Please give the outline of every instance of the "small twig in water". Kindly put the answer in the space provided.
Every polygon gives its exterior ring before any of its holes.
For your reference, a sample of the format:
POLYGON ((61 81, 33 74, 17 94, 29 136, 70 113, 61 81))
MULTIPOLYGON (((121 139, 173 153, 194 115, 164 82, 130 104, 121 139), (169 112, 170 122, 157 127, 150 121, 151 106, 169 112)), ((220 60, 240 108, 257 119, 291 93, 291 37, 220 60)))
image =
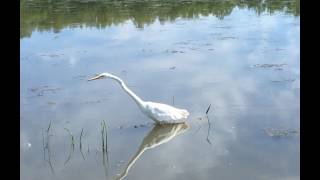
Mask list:
POLYGON ((210 104, 206 111, 206 113, 207 115, 210 109, 211 105, 211 104, 210 104))

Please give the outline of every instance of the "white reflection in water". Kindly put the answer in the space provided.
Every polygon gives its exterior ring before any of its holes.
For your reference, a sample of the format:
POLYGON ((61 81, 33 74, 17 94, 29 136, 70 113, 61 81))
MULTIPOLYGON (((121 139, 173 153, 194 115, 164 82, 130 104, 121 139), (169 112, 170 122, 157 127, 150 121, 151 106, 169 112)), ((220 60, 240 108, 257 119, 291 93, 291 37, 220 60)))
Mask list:
POLYGON ((189 126, 185 123, 181 123, 177 124, 171 124, 155 125, 151 131, 145 136, 137 152, 136 153, 128 163, 125 168, 123 172, 116 179, 123 179, 128 173, 130 169, 142 154, 147 150, 152 149, 171 140, 176 136, 186 131, 188 127, 189 126))

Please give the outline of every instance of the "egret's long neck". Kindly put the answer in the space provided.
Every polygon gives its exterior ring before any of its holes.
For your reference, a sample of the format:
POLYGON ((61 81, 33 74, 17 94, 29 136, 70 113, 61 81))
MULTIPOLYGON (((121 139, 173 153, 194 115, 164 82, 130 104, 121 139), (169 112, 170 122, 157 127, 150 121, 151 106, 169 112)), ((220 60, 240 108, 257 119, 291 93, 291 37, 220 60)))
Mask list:
POLYGON ((123 80, 115 76, 108 76, 111 78, 117 81, 121 86, 124 90, 125 91, 126 91, 129 96, 132 97, 132 98, 141 109, 144 105, 144 101, 140 98, 133 92, 131 91, 123 81, 123 80))

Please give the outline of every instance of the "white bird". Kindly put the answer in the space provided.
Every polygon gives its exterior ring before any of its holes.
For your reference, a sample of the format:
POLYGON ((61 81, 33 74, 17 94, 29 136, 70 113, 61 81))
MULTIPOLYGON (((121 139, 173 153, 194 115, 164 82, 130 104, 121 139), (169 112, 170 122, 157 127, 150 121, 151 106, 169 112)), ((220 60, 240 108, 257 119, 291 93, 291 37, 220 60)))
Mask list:
POLYGON ((116 76, 106 72, 98 75, 88 80, 89 81, 105 78, 110 78, 115 80, 120 84, 123 89, 135 102, 143 113, 145 114, 157 123, 181 123, 185 121, 189 115, 188 111, 184 109, 179 109, 166 104, 151 102, 144 101, 129 89, 123 81, 123 80, 116 76))

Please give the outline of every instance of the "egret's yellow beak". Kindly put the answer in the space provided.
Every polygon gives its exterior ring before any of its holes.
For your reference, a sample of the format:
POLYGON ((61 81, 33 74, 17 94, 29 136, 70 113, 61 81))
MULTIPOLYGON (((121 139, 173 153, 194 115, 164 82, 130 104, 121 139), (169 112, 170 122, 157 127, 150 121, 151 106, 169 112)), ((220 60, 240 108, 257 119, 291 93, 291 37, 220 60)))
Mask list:
POLYGON ((101 75, 98 75, 94 77, 87 80, 90 81, 100 79, 101 79, 105 78, 101 75))

